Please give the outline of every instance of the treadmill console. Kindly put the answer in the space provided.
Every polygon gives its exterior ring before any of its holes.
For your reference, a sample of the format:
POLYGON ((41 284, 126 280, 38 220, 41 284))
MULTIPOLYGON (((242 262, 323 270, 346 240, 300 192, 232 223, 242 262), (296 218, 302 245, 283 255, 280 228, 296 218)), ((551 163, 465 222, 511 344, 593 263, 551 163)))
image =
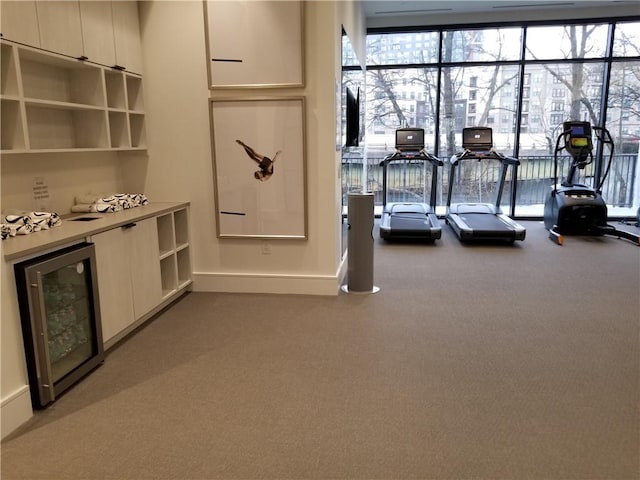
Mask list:
POLYGON ((468 127, 463 129, 462 136, 462 145, 465 150, 476 152, 489 152, 493 148, 492 129, 489 127, 468 127))
POLYGON ((417 153, 423 150, 425 146, 424 137, 424 129, 418 128, 402 128, 396 130, 396 140, 395 149, 401 152, 415 152, 417 153))

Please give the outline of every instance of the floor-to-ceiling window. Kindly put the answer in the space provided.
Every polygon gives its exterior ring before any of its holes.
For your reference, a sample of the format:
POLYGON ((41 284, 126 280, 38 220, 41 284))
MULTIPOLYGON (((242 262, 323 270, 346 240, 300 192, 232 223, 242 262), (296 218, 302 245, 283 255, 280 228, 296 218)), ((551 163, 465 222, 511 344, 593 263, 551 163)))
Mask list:
MULTIPOLYGON (((374 192, 377 204, 382 204, 380 160, 393 151, 396 129, 407 126, 425 128, 426 150, 445 160, 461 150, 461 132, 465 126, 487 126, 492 128, 496 151, 519 158, 515 216, 541 217, 545 198, 554 180, 553 167, 556 142, 565 120, 582 120, 607 129, 613 141, 614 155, 610 156, 607 144, 602 153, 602 165, 595 162, 580 173, 583 181, 601 185, 611 216, 633 216, 640 203, 640 164, 638 150, 640 135, 640 18, 545 24, 539 22, 516 25, 493 25, 480 28, 448 27, 406 31, 371 31, 367 39, 366 105, 364 124, 366 148, 360 177, 354 174, 354 164, 350 163, 349 189, 374 192), (613 159, 610 169, 606 167, 609 158, 613 159)), ((466 172, 470 180, 466 191, 491 197, 495 176, 489 167, 478 167, 476 172, 466 172)), ((437 196, 439 214, 444 211, 448 179, 447 168, 442 168, 437 196)), ((569 160, 562 151, 557 155, 561 172, 569 160)))

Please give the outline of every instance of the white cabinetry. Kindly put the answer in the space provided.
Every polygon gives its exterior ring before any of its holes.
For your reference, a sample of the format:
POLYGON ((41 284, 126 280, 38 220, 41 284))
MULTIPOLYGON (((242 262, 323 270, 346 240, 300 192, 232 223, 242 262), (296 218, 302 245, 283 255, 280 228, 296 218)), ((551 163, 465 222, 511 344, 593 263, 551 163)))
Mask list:
POLYGON ((180 209, 157 218, 158 224, 159 253, 163 298, 168 298, 177 291, 183 289, 191 283, 191 273, 188 230, 188 209, 180 209))
POLYGON ((140 39, 138 5, 136 1, 112 1, 113 33, 115 43, 116 61, 117 66, 138 74, 142 74, 142 52, 140 39))
POLYGON ((40 36, 38 28, 38 19, 35 1, 21 0, 3 0, 0 4, 0 8, 1 30, 3 38, 30 45, 40 48, 40 36))
POLYGON ((80 6, 78 1, 55 1, 40 1, 36 2, 38 21, 38 25, 40 36, 40 47, 46 50, 70 56, 78 59, 84 55, 83 46, 82 29, 80 17, 80 6))
POLYGON ((0 5, 2 38, 75 58, 79 58, 106 66, 141 74, 142 70, 142 59, 138 8, 137 1, 87 1, 55 0, 25 1, 3 0, 0 5))
POLYGON ((2 153, 45 151, 104 150, 145 149, 146 143, 142 94, 142 80, 139 76, 9 42, 3 41, 1 45, 2 50, 0 98, 2 102, 2 153))
POLYGON ((112 66, 116 64, 116 57, 113 26, 111 3, 110 1, 80 1, 80 16, 82 28, 83 47, 84 55, 89 60, 103 65, 112 66))
POLYGON ((101 313, 104 340, 108 341, 117 334, 124 330, 159 304, 162 298, 160 267, 158 260, 158 235, 155 218, 150 218, 91 236, 96 248, 96 256, 101 313))
POLYGON ((188 225, 188 211, 186 207, 160 215, 131 223, 93 235, 90 240, 95 244, 103 338, 108 348, 123 337, 186 289, 191 283, 191 272, 189 256, 188 225))

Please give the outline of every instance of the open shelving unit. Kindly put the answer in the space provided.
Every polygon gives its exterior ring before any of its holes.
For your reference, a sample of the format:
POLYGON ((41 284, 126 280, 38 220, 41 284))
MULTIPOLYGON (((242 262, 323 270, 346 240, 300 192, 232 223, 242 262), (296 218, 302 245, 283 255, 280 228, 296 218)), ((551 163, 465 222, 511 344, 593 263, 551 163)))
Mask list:
POLYGON ((1 151, 7 153, 93 150, 144 150, 146 146, 145 119, 141 76, 27 46, 1 40, 1 79, 0 98, 2 110, 1 151))
POLYGON ((188 208, 183 208, 157 217, 158 236, 162 291, 163 299, 191 284, 191 267, 189 243, 188 208))

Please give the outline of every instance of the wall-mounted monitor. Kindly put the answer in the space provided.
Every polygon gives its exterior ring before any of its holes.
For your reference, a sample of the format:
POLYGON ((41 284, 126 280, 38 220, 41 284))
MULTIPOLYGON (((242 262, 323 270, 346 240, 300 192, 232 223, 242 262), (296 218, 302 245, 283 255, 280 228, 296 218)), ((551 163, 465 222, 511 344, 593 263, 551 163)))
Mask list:
POLYGON ((360 91, 359 87, 354 95, 353 91, 348 87, 346 87, 346 131, 345 146, 350 147, 359 146, 360 126, 360 91))

